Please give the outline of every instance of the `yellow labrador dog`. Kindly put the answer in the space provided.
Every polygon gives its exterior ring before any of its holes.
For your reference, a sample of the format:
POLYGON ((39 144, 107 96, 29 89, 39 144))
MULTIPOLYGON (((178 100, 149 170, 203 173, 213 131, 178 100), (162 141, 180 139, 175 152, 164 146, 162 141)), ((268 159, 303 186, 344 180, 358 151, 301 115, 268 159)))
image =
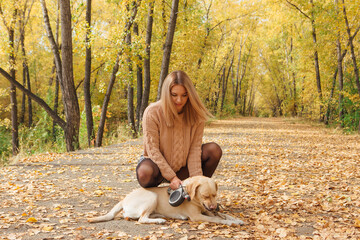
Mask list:
POLYGON ((183 220, 188 219, 192 221, 212 222, 229 225, 235 224, 240 225, 244 224, 244 222, 231 216, 221 213, 214 213, 218 206, 216 201, 217 191, 217 185, 213 179, 202 176, 195 176, 187 179, 183 181, 183 185, 190 196, 191 201, 184 201, 180 206, 174 207, 169 204, 169 196, 167 191, 168 187, 140 188, 133 191, 129 194, 121 201, 111 209, 111 211, 105 215, 88 219, 89 222, 100 222, 112 220, 122 209, 124 218, 138 219, 138 223, 164 223, 166 220, 160 217, 179 219, 183 220))

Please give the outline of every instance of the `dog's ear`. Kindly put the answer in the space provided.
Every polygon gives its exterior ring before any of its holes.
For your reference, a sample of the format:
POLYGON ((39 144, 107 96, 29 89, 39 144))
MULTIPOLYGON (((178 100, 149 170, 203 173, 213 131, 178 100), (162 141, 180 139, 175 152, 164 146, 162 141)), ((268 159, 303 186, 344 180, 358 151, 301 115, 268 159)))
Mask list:
POLYGON ((199 188, 199 183, 196 181, 194 181, 192 182, 188 184, 187 183, 186 189, 189 195, 191 200, 193 200, 195 197, 198 186, 199 188))

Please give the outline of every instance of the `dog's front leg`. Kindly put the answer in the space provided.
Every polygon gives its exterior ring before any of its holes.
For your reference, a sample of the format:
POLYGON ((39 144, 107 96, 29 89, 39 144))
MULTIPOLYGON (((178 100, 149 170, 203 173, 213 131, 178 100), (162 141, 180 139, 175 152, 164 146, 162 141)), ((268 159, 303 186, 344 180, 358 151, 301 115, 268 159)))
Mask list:
POLYGON ((228 220, 230 220, 236 222, 235 224, 237 224, 241 225, 246 224, 243 221, 232 216, 224 213, 217 212, 216 215, 217 215, 222 218, 228 220))
POLYGON ((207 210, 201 213, 207 216, 213 217, 217 215, 213 213, 215 212, 207 211, 207 210))
POLYGON ((220 217, 216 216, 209 216, 201 214, 195 214, 197 215, 190 216, 190 220, 196 222, 198 221, 203 222, 211 222, 218 223, 222 224, 229 225, 229 226, 233 224, 239 225, 243 225, 244 223, 244 222, 240 220, 230 219, 224 219, 220 217))

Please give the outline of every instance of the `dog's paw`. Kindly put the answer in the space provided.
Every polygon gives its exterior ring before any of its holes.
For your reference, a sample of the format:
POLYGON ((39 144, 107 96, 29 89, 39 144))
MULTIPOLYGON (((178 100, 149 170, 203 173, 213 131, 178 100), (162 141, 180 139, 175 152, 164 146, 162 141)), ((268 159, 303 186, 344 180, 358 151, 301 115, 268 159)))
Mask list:
POLYGON ((163 224, 167 221, 164 219, 158 219, 158 222, 157 223, 159 224, 163 224))
POLYGON ((235 220, 235 224, 240 225, 245 225, 245 222, 241 220, 235 220))
POLYGON ((161 218, 141 218, 137 221, 142 224, 162 224, 166 222, 166 220, 161 218))
POLYGON ((227 225, 232 226, 244 225, 245 223, 241 220, 227 220, 227 225))

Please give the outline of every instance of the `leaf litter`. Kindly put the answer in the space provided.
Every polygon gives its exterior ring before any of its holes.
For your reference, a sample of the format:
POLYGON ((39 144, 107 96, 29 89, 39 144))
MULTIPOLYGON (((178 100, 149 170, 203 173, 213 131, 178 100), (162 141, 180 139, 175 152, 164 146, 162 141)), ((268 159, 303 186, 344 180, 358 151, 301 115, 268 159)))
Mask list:
POLYGON ((243 118, 238 119, 214 121, 205 128, 204 142, 216 142, 223 148, 223 156, 214 177, 219 186, 219 201, 222 206, 222 211, 244 220, 247 224, 243 226, 230 226, 168 219, 164 225, 151 225, 138 224, 133 220, 116 219, 107 223, 89 224, 85 218, 105 213, 127 193, 138 186, 135 175, 135 169, 138 157, 142 154, 142 143, 141 139, 101 148, 86 149, 71 153, 61 154, 43 154, 19 160, 15 163, 1 169, 0 200, 2 204, 0 211, 0 239, 211 239, 360 239, 360 174, 358 169, 360 158, 360 135, 343 135, 331 130, 305 124, 289 119, 280 119, 243 118))

